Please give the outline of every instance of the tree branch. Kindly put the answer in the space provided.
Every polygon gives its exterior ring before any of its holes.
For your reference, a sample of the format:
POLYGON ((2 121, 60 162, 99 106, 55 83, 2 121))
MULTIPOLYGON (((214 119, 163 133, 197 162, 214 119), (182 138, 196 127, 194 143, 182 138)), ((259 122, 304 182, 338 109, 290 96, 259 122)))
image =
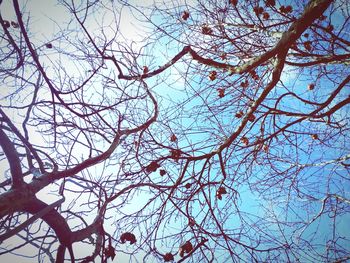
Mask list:
POLYGON ((17 152, 13 144, 8 137, 1 127, 0 128, 0 145, 2 148, 5 154, 9 164, 12 178, 12 188, 17 188, 24 184, 22 171, 21 167, 21 163, 17 152))
POLYGON ((50 211, 57 206, 61 204, 65 201, 65 198, 64 197, 60 199, 49 205, 48 205, 30 218, 13 229, 12 229, 8 231, 4 234, 0 236, 0 243, 1 243, 5 240, 18 233, 34 222, 36 220, 42 217, 48 213, 50 211))

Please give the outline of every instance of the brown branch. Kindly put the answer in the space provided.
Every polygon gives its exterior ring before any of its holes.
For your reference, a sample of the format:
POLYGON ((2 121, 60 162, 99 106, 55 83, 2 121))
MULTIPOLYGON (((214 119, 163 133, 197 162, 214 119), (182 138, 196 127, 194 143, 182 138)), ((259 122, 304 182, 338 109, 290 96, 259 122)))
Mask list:
MULTIPOLYGON (((211 157, 216 153, 220 152, 229 146, 239 135, 246 125, 252 114, 265 99, 269 93, 275 86, 279 80, 283 69, 288 49, 302 34, 313 22, 316 19, 326 10, 333 0, 311 0, 308 4, 303 13, 295 22, 293 22, 288 31, 284 32, 279 42, 269 51, 257 58, 243 65, 243 66, 234 68, 230 66, 228 69, 233 73, 244 73, 259 65, 269 59, 277 55, 277 59, 276 64, 272 73, 272 79, 260 96, 251 107, 236 130, 217 150, 210 153, 195 157, 190 157, 191 160, 198 160, 211 157)), ((216 67, 221 65, 216 63, 212 64, 210 60, 200 57, 196 52, 195 56, 200 63, 216 66, 216 67)))
POLYGON ((32 155, 33 155, 39 166, 41 173, 44 173, 45 171, 44 165, 42 161, 37 152, 30 142, 29 142, 27 138, 25 138, 13 123, 3 110, 0 107, 0 114, 3 116, 4 120, 10 128, 15 135, 21 140, 26 149, 27 155, 28 153, 28 149, 32 155))
POLYGON ((56 260, 55 263, 64 263, 64 258, 66 247, 64 245, 60 244, 58 248, 56 256, 56 260))
POLYGON ((65 198, 63 197, 64 198, 60 199, 49 205, 48 205, 30 218, 16 227, 8 231, 4 234, 0 236, 0 243, 1 243, 5 240, 18 233, 34 222, 36 220, 42 217, 48 213, 51 210, 64 202, 65 198))
POLYGON ((0 128, 0 145, 2 148, 5 154, 9 164, 12 178, 12 188, 17 188, 24 184, 22 171, 21 167, 21 163, 17 152, 13 144, 1 127, 0 128))
POLYGON ((56 258, 56 262, 63 262, 62 259, 64 256, 66 248, 68 248, 71 258, 71 262, 75 262, 74 255, 72 249, 72 245, 74 242, 81 241, 89 237, 93 234, 97 233, 101 233, 103 220, 99 215, 97 218, 92 224, 82 229, 72 232, 64 217, 52 208, 60 204, 65 200, 63 198, 50 205, 48 205, 41 201, 37 199, 33 199, 24 206, 22 210, 31 214, 35 215, 27 221, 32 220, 29 222, 22 223, 27 225, 39 218, 46 222, 55 232, 60 242, 60 247, 57 254, 56 258))
POLYGON ((350 63, 349 58, 350 60, 350 54, 343 54, 339 55, 325 56, 315 58, 313 61, 306 62, 302 63, 298 63, 289 61, 286 61, 287 66, 288 65, 300 67, 305 68, 303 67, 308 67, 321 64, 330 63, 335 63, 339 64, 346 63, 350 63))
MULTIPOLYGON (((70 244, 71 244, 71 234, 72 232, 64 217, 55 210, 51 208, 50 207, 49 211, 44 214, 41 218, 43 220, 54 230, 61 244, 65 245, 66 246, 70 244)), ((34 198, 33 198, 24 205, 23 206, 21 210, 28 213, 35 215, 39 213, 48 207, 49 205, 38 199, 34 198)))
POLYGON ((347 97, 349 98, 343 100, 328 110, 328 111, 318 115, 312 117, 318 118, 322 118, 326 116, 328 116, 332 114, 341 108, 350 103, 350 97, 347 97))
POLYGON ((69 107, 60 96, 60 92, 55 88, 51 81, 40 62, 37 54, 32 45, 22 19, 22 15, 20 9, 19 4, 17 0, 13 0, 13 3, 15 11, 19 26, 20 26, 23 37, 26 44, 35 63, 37 68, 42 75, 51 92, 53 96, 57 98, 60 103, 68 110, 73 113, 77 116, 81 118, 83 118, 89 115, 90 114, 82 114, 69 107))
POLYGON ((302 101, 305 103, 312 104, 319 106, 317 109, 311 112, 307 113, 296 112, 286 111, 280 109, 276 109, 277 105, 277 103, 275 104, 275 108, 269 108, 270 113, 275 114, 288 116, 303 117, 311 117, 315 119, 318 118, 322 118, 330 115, 345 105, 349 103, 349 98, 346 99, 342 101, 334 106, 328 111, 325 113, 317 114, 326 107, 330 105, 332 101, 340 92, 350 81, 350 75, 348 75, 324 102, 321 102, 313 103, 300 98, 293 93, 289 93, 285 94, 278 99, 279 102, 282 98, 282 97, 288 94, 293 96, 302 101))
POLYGON ((237 73, 241 74, 249 71, 254 68, 258 66, 277 55, 282 50, 288 49, 302 34, 310 25, 312 25, 313 21, 322 15, 325 10, 326 10, 333 0, 311 0, 308 4, 304 10, 303 14, 296 20, 292 23, 290 27, 287 31, 283 33, 282 37, 274 47, 265 53, 258 57, 249 61, 241 66, 235 67, 235 66, 217 62, 213 60, 204 58, 198 55, 195 51, 191 49, 190 52, 193 58, 203 64, 229 70, 231 74, 237 73))
MULTIPOLYGON (((142 79, 149 78, 161 73, 162 72, 173 65, 180 59, 190 51, 192 51, 191 50, 190 46, 186 46, 176 55, 167 63, 155 70, 148 73, 136 76, 128 76, 121 73, 123 72, 120 73, 118 77, 119 79, 132 80, 142 79)), ((115 64, 118 63, 114 60, 113 60, 115 64)))
POLYGON ((1 217, 16 210, 16 208, 20 207, 27 202, 28 199, 32 198, 32 195, 39 191, 44 187, 53 182, 59 179, 72 176, 78 173, 87 168, 97 164, 109 158, 119 144, 121 136, 125 135, 127 136, 134 133, 147 129, 151 124, 157 120, 158 114, 158 107, 157 102, 153 95, 148 89, 145 82, 142 83, 145 85, 146 92, 151 99, 154 106, 154 111, 153 116, 149 118, 146 122, 136 128, 130 129, 119 130, 115 136, 113 141, 107 150, 101 154, 97 156, 89 158, 73 167, 69 169, 62 171, 55 171, 51 173, 43 174, 38 180, 34 180, 26 186, 26 189, 19 189, 16 191, 11 190, 1 195, 0 196, 0 217, 1 217))

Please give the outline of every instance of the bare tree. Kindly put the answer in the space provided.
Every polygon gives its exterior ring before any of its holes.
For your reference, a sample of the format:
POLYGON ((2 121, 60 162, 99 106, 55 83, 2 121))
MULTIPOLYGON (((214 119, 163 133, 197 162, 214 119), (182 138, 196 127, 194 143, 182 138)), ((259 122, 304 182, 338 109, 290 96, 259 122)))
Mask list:
POLYGON ((341 262, 350 259, 348 226, 350 206, 349 157, 349 120, 350 6, 347 1, 320 0, 280 2, 272 0, 260 1, 192 1, 185 3, 174 1, 143 6, 121 1, 59 1, 67 20, 55 23, 56 29, 43 37, 32 26, 34 22, 28 6, 14 0, 11 8, 17 20, 10 20, 3 11, 5 3, 0 2, 2 91, 0 137, 3 176, 0 197, 0 257, 14 255, 40 262, 88 262, 114 260, 118 262, 172 262, 341 262), (134 15, 133 19, 140 27, 141 41, 128 41, 121 31, 123 10, 134 15))

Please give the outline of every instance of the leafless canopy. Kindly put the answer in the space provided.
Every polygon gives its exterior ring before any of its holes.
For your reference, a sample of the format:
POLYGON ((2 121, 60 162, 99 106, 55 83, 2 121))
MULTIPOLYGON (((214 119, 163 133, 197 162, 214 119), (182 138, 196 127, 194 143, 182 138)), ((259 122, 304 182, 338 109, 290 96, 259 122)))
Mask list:
POLYGON ((0 1, 0 78, 1 82, 0 133, 1 158, 0 205, 0 259, 19 257, 36 262, 106 262, 113 259, 118 262, 341 262, 350 259, 349 105, 350 101, 350 2, 345 0, 276 1, 272 0, 226 0, 160 1, 142 6, 139 1, 60 1, 50 8, 61 15, 47 20, 48 24, 40 25, 40 17, 31 1, 0 1))

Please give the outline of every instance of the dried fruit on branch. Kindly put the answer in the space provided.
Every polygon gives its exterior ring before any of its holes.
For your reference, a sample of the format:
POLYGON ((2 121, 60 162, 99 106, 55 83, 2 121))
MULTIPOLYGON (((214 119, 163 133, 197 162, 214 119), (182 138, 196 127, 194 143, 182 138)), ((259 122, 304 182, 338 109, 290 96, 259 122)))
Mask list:
POLYGON ((146 165, 146 169, 145 169, 147 173, 151 173, 156 171, 160 166, 156 161, 152 161, 147 167, 146 165))
POLYGON ((226 188, 222 186, 218 188, 220 189, 217 190, 217 193, 222 194, 227 194, 226 188))
POLYGON ((233 5, 234 6, 236 6, 238 4, 238 0, 229 0, 229 3, 233 5))
POLYGON ((182 15, 182 19, 186 21, 189 17, 190 16, 189 12, 185 11, 183 11, 182 15))
POLYGON ((254 122, 256 118, 254 114, 252 114, 248 117, 248 121, 253 122, 254 122))
POLYGON ((46 43, 45 45, 47 49, 48 47, 50 50, 53 46, 51 43, 46 43))
POLYGON ((202 28, 202 33, 206 35, 210 35, 214 32, 213 31, 209 26, 205 25, 203 25, 202 28))
POLYGON ((315 88, 315 84, 312 83, 308 85, 308 90, 313 90, 315 88))
POLYGON ((292 12, 293 10, 292 6, 289 5, 285 7, 285 13, 287 14, 292 12))
POLYGON ((170 150, 171 157, 170 155, 170 157, 176 161, 178 161, 178 159, 179 159, 181 155, 181 151, 177 149, 174 149, 170 150))
POLYGON ((220 200, 222 200, 222 195, 227 194, 226 188, 222 186, 220 187, 219 188, 216 193, 216 197, 220 200))
POLYGON ((170 253, 165 253, 167 254, 163 255, 164 262, 169 262, 174 260, 174 256, 170 253))
POLYGON ((265 2, 266 6, 271 6, 269 7, 275 6, 276 2, 275 4, 275 0, 266 0, 265 2))
POLYGON ((264 20, 268 20, 270 17, 270 16, 268 12, 264 12, 263 14, 263 18, 264 20))
POLYGON ((186 241, 183 245, 180 246, 179 253, 181 257, 184 257, 185 252, 186 254, 190 253, 193 249, 193 247, 190 241, 186 241))
POLYGON ((263 151, 267 153, 269 149, 268 145, 264 144, 266 145, 263 145, 263 151))
POLYGON ((220 57, 222 60, 226 60, 227 58, 227 54, 226 53, 222 53, 221 52, 220 57))
POLYGON ((166 174, 166 170, 163 169, 162 168, 159 172, 161 176, 164 176, 166 174))
POLYGON ((177 141, 177 138, 175 134, 172 134, 171 138, 170 136, 170 141, 173 142, 177 141))
POLYGON ((246 81, 241 82, 240 85, 242 88, 247 88, 249 84, 248 80, 244 80, 246 81))
POLYGON ((149 71, 149 70, 147 66, 143 66, 143 74, 147 74, 149 71))
POLYGON ((249 142, 248 138, 244 137, 242 137, 241 140, 242 143, 247 146, 249 143, 249 142))
POLYGON ((313 140, 317 140, 318 139, 318 135, 316 134, 312 134, 311 136, 313 140))
POLYGON ((288 5, 289 6, 284 6, 282 5, 279 10, 280 10, 281 13, 287 14, 292 12, 293 10, 292 6, 288 5))
POLYGON ((240 111, 236 113, 235 116, 235 117, 239 118, 243 117, 244 114, 243 111, 240 111))
POLYGON ((221 88, 219 88, 217 89, 218 93, 218 95, 221 99, 222 98, 225 96, 225 89, 221 88))
POLYGON ((11 24, 13 28, 19 28, 19 24, 17 22, 11 21, 11 24))
POLYGON ((259 77, 255 70, 250 71, 249 73, 254 80, 258 80, 259 78, 259 77))
POLYGON ((263 7, 257 6, 253 8, 254 13, 258 16, 262 14, 264 11, 263 7))
POLYGON ((305 49, 308 51, 311 51, 312 50, 311 41, 305 41, 303 44, 305 49))
POLYGON ((10 22, 6 20, 2 21, 4 22, 4 26, 5 28, 9 28, 10 26, 10 22))
POLYGON ((135 235, 129 232, 126 232, 122 234, 120 238, 120 240, 123 244, 127 241, 129 241, 131 245, 132 244, 136 243, 136 239, 135 235))
POLYGON ((212 71, 208 74, 210 75, 208 76, 211 81, 215 80, 217 76, 217 72, 216 71, 212 71))
POLYGON ((114 246, 113 248, 110 244, 108 247, 108 248, 105 249, 104 252, 106 259, 111 258, 113 260, 114 260, 116 253, 115 255, 115 251, 114 246))

